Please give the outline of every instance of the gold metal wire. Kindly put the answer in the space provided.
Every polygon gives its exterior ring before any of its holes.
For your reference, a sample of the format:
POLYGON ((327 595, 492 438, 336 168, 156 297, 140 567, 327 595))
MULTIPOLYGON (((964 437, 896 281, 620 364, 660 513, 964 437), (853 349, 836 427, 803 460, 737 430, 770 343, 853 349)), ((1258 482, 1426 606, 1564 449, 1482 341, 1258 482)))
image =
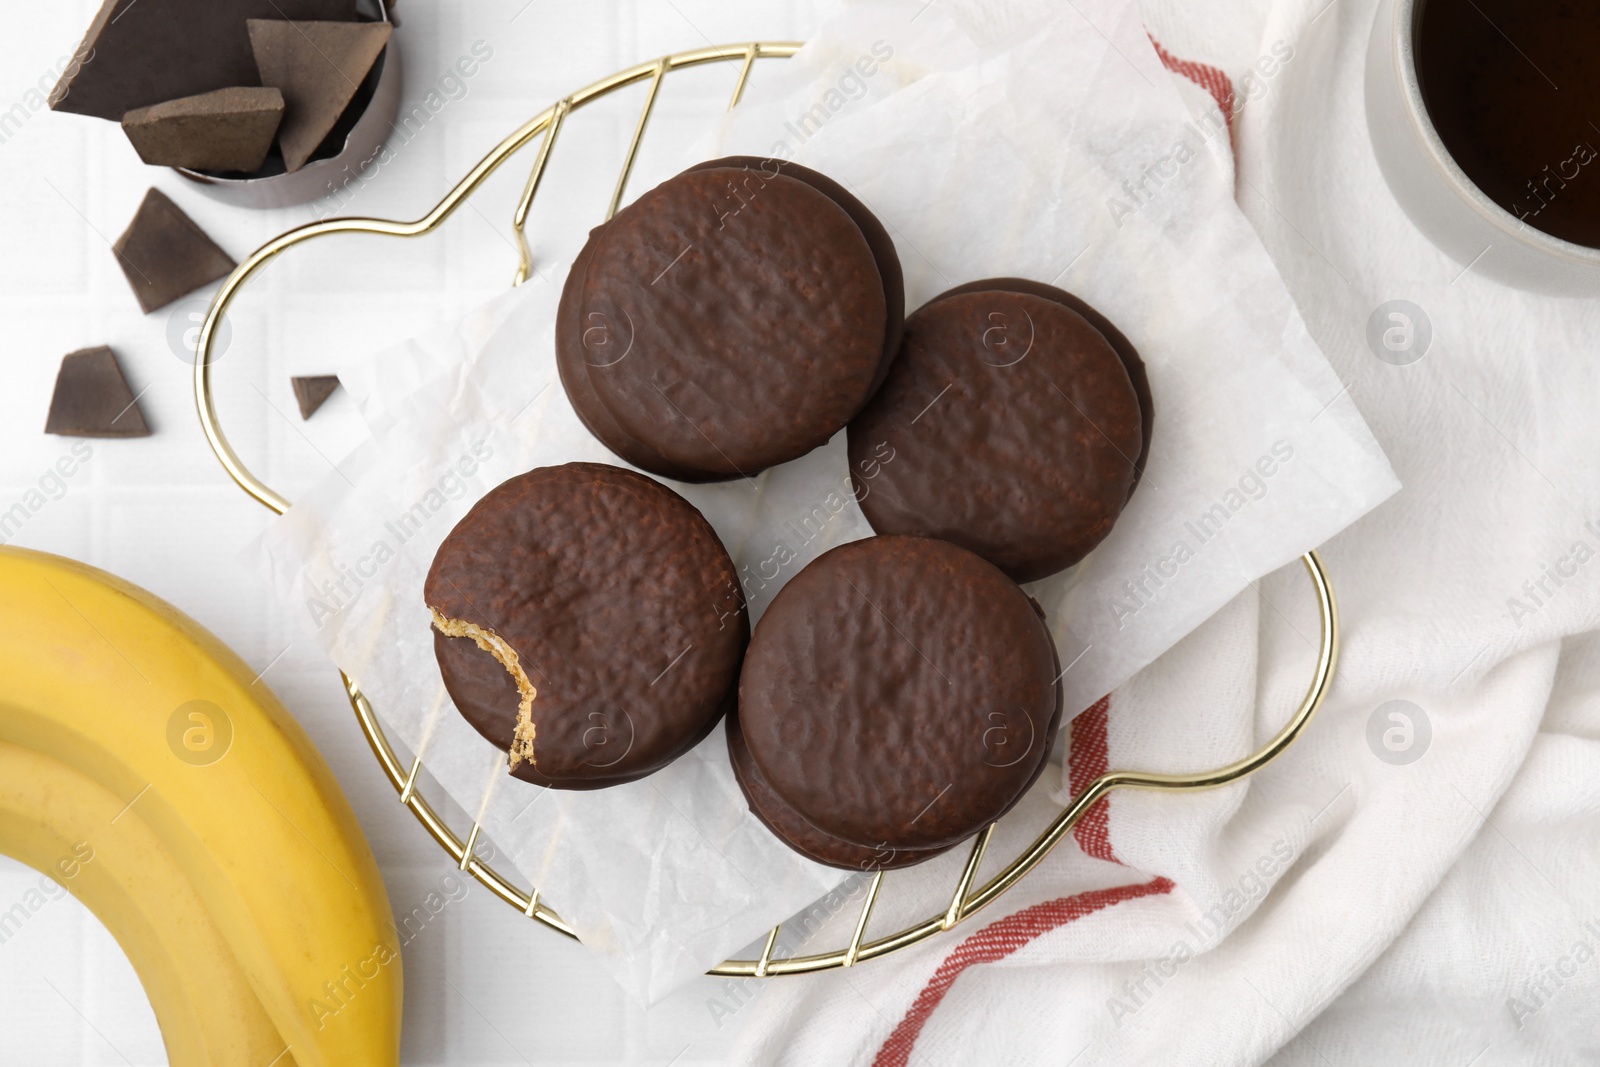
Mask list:
MULTIPOLYGON (((793 42, 754 42, 684 51, 620 71, 558 101, 506 137, 427 213, 411 222, 363 217, 330 218, 290 230, 259 247, 225 280, 211 304, 196 345, 194 388, 199 418, 208 443, 231 479, 253 498, 280 515, 291 503, 253 474, 236 455, 222 429, 213 401, 210 354, 222 319, 240 289, 261 268, 285 250, 318 237, 339 233, 364 233, 413 238, 433 232, 507 160, 543 132, 543 138, 512 219, 520 258, 513 284, 522 284, 532 271, 533 259, 525 234, 528 217, 558 135, 570 113, 613 91, 649 79, 650 87, 614 189, 607 218, 619 208, 663 80, 674 69, 739 59, 743 65, 728 108, 738 103, 757 59, 790 57, 801 47, 793 42)), ((946 908, 919 923, 874 939, 867 938, 869 922, 886 874, 875 873, 846 946, 833 951, 781 958, 774 955, 782 924, 769 931, 758 959, 730 959, 711 969, 712 975, 762 977, 846 967, 893 952, 956 926, 1003 894, 1044 859, 1094 804, 1118 788, 1177 791, 1213 788, 1243 779, 1275 759, 1300 735, 1324 700, 1336 670, 1339 640, 1338 605, 1319 555, 1313 550, 1302 557, 1318 602, 1321 638, 1312 679, 1301 704, 1283 728, 1259 750, 1225 767, 1188 775, 1111 771, 1095 779, 1062 810, 1033 842, 987 881, 973 889, 996 827, 992 824, 977 835, 946 908)), ((424 766, 420 754, 407 765, 395 751, 370 702, 350 678, 341 672, 347 696, 364 735, 401 801, 460 868, 525 915, 571 938, 577 933, 541 900, 538 888, 523 890, 474 852, 482 825, 475 820, 464 840, 443 819, 424 795, 418 779, 424 766)))

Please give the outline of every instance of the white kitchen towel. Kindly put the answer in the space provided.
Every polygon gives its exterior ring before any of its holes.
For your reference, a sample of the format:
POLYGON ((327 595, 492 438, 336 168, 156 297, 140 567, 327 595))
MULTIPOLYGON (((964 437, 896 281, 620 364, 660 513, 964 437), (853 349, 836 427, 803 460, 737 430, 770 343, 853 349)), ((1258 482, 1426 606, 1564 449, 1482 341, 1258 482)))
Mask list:
MULTIPOLYGON (((1156 431, 1141 488, 1107 540, 1073 571, 1029 587, 1046 609, 1061 652, 1069 711, 1079 711, 1164 651, 1256 580, 1355 521, 1397 488, 1393 473, 1303 323, 1262 246, 1235 205, 1221 121, 1188 152, 1173 148, 1188 115, 1126 4, 1106 1, 1038 28, 1035 4, 955 10, 890 0, 851 8, 794 60, 761 68, 743 103, 709 140, 655 158, 665 173, 711 155, 737 151, 791 156, 852 186, 887 224, 905 265, 909 306, 971 278, 1021 274, 1068 287, 1108 314, 1144 355, 1156 401, 1156 431)), ((613 458, 580 426, 555 375, 551 334, 558 288, 548 271, 464 321, 379 354, 367 374, 349 375, 373 437, 270 528, 249 558, 459 806, 641 1001, 661 997, 838 885, 845 874, 801 860, 774 840, 746 811, 717 736, 649 780, 594 793, 544 793, 505 777, 501 758, 451 711, 434 663, 421 579, 440 539, 471 502, 499 480, 536 464, 613 458)), ((680 488, 720 532, 740 568, 753 615, 809 557, 869 531, 849 490, 841 435, 823 449, 750 480, 680 488)), ((896 878, 896 887, 927 888, 925 907, 943 906, 959 855, 896 878)), ((1243 708, 1216 730, 1212 750, 1244 751, 1252 720, 1243 708)))
MULTIPOLYGON (((1267 5, 1144 4, 1139 35, 1102 20, 1080 31, 1108 36, 1131 65, 1159 58, 1192 114, 1172 138, 1197 146, 1222 118, 1237 154, 1236 198, 1280 268, 1308 326, 1395 466, 1405 489, 1323 549, 1344 613, 1340 675, 1325 708, 1293 750, 1248 782, 1204 795, 1113 794, 1016 893, 948 936, 854 970, 767 983, 747 1010, 740 1062, 871 1064, 1410 1064, 1593 1063, 1600 1031, 1600 825, 1600 635, 1600 430, 1595 419, 1600 301, 1537 297, 1490 282, 1439 253, 1409 223, 1386 188, 1366 138, 1361 75, 1376 0, 1285 0, 1267 5), (1415 329, 1386 348, 1382 336, 1398 309, 1415 329)), ((1170 771, 1223 762, 1240 752, 1231 723, 1250 722, 1259 743, 1290 713, 1308 678, 1315 622, 1305 578, 1290 567, 1262 581, 1072 725, 1068 785, 1077 788, 1107 766, 1170 771)), ((1040 5, 1036 25, 1078 17, 1088 6, 1040 5)))

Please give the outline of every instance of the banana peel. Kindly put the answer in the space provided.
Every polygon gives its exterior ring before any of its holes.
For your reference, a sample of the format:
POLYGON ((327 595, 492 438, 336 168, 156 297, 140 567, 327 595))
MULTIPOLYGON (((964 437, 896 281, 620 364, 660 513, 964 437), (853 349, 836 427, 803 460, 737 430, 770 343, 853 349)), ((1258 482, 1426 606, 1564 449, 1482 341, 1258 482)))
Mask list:
POLYGON ((381 874, 347 800, 306 733, 243 661, 204 628, 155 596, 91 566, 43 553, 0 546, 0 740, 53 759, 123 802, 157 838, 183 874, 294 1061, 304 1067, 397 1064, 403 983, 399 944, 381 874))

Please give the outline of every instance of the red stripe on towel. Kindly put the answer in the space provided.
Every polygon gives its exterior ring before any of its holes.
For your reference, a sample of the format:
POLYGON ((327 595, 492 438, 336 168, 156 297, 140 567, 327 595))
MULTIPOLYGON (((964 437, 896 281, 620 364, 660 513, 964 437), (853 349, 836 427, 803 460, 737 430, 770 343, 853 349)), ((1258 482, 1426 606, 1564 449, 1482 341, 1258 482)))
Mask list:
MULTIPOLYGON (((1075 718, 1071 723, 1068 759, 1068 781, 1070 792, 1076 797, 1096 778, 1108 770, 1108 739, 1107 735, 1109 696, 1105 696, 1075 718)), ((1114 853, 1109 837, 1109 815, 1108 798, 1103 798, 1092 806, 1080 819, 1073 831, 1081 849, 1089 856, 1120 863, 1114 853)))
POLYGON ((1163 876, 1148 882, 1086 892, 1037 904, 991 923, 959 944, 937 968, 902 1019, 878 1051, 873 1063, 874 1067, 907 1067, 915 1042, 929 1018, 963 971, 974 965, 996 961, 1015 952, 1038 937, 1092 913, 1127 900, 1169 893, 1175 884, 1163 876))
POLYGON ((1236 108, 1236 94, 1230 78, 1219 68, 1203 63, 1179 59, 1171 54, 1152 36, 1147 34, 1162 63, 1168 70, 1187 78, 1208 92, 1216 102, 1227 124, 1230 138, 1230 146, 1233 146, 1233 119, 1236 108))

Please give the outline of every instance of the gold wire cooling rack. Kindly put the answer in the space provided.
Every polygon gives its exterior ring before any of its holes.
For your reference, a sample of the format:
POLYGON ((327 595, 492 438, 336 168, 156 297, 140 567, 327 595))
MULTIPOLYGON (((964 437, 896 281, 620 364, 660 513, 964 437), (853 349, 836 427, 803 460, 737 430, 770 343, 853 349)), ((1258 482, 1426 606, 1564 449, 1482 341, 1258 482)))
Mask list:
MULTIPOLYGON (((250 496, 281 515, 290 502, 251 473, 233 451, 217 417, 211 391, 210 352, 222 319, 237 293, 261 267, 289 248, 334 233, 362 233, 414 238, 433 232, 510 157, 544 134, 511 221, 520 257, 513 284, 525 282, 533 263, 524 228, 560 130, 573 112, 617 90, 648 81, 647 94, 613 192, 606 218, 619 209, 663 80, 673 70, 723 62, 743 64, 728 109, 738 104, 757 59, 792 57, 801 45, 787 42, 756 42, 683 51, 617 72, 557 101, 504 139, 425 215, 411 222, 357 217, 326 219, 288 231, 261 246, 226 279, 212 303, 197 342, 194 381, 197 410, 208 442, 228 474, 250 496)), ((997 823, 978 833, 948 901, 921 922, 869 940, 867 926, 886 876, 882 870, 873 874, 847 945, 827 952, 782 957, 774 955, 782 925, 772 928, 757 959, 730 959, 711 969, 712 975, 758 977, 827 970, 882 956, 954 927, 1003 894, 1043 860, 1097 801, 1119 788, 1173 791, 1208 789, 1243 779, 1272 761, 1296 739, 1324 700, 1336 668, 1339 628, 1336 601, 1321 559, 1314 550, 1302 557, 1319 605, 1320 641, 1312 680, 1300 705, 1286 725, 1261 749, 1227 766, 1191 775, 1110 771, 1098 777, 1068 803, 1031 844, 985 882, 974 886, 997 823)), ((462 837, 449 825, 419 789, 420 755, 407 765, 395 751, 372 705, 349 677, 341 674, 350 704, 382 768, 405 805, 460 868, 525 915, 571 938, 578 935, 541 899, 538 887, 524 890, 476 853, 481 826, 476 820, 462 837)))

